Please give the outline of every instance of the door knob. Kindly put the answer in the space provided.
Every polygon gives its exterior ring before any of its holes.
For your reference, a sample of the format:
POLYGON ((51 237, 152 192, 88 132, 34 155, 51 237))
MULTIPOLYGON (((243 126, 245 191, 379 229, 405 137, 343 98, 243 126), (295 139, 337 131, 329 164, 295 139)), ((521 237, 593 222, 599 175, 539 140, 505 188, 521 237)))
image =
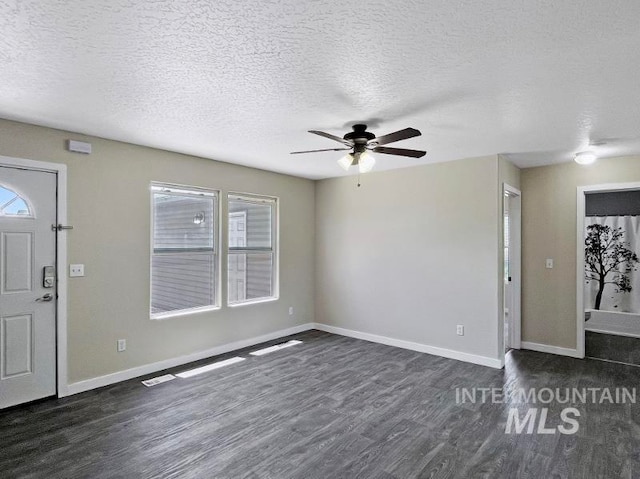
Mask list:
POLYGON ((51 293, 47 293, 41 297, 36 299, 35 301, 38 302, 49 302, 53 300, 53 296, 51 293))

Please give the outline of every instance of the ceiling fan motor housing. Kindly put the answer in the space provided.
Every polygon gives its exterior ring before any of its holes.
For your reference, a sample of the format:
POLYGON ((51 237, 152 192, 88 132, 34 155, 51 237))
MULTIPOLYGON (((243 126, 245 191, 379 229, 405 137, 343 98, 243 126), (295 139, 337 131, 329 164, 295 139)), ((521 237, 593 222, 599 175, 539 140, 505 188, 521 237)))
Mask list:
POLYGON ((358 143, 365 143, 377 137, 372 133, 366 130, 367 126, 363 124, 357 124, 353 126, 353 132, 348 133, 342 137, 346 140, 350 140, 358 143))

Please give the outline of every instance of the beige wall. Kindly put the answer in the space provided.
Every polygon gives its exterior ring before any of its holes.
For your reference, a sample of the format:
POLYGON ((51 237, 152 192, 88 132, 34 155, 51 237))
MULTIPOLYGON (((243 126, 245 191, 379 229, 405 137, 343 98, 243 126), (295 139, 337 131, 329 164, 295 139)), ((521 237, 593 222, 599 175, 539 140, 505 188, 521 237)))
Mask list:
MULTIPOLYGON (((313 299, 314 283, 314 185, 312 181, 274 173, 40 127, 0 120, 0 155, 68 164, 68 222, 75 227, 68 233, 68 262, 85 264, 85 278, 69 278, 68 335, 69 379, 70 383, 200 351, 234 341, 253 337, 314 320, 313 299), (280 301, 233 308, 223 306, 222 310, 159 321, 149 320, 149 289, 150 217, 149 185, 151 181, 169 182, 220 189, 224 198, 228 190, 273 195, 280 197, 280 301), (65 140, 70 138, 91 141, 94 152, 89 156, 65 151, 65 140), (118 338, 127 338, 127 352, 115 352, 118 338), (288 314, 289 305, 294 307, 294 317, 288 314)), ((223 270, 227 263, 222 257, 223 270)))
POLYGON ((498 359, 498 247, 500 226, 498 158, 493 156, 367 174, 361 178, 362 187, 358 188, 354 177, 321 180, 316 188, 316 320, 333 326, 498 359), (465 325, 465 336, 456 336, 456 324, 465 325))
POLYGON ((577 187, 597 184, 635 182, 640 181, 640 157, 603 159, 590 166, 580 166, 573 162, 522 170, 523 240, 522 340, 572 349, 576 348, 576 241, 577 187), (545 258, 554 258, 554 269, 545 269, 545 258))

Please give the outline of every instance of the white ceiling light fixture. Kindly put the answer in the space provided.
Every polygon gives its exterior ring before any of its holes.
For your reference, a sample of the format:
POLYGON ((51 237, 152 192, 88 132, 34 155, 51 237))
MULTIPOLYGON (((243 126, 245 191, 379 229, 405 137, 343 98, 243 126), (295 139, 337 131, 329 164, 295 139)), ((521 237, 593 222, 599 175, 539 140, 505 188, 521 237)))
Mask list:
POLYGON ((594 152, 590 151, 583 151, 585 152, 580 152, 575 155, 574 160, 577 163, 581 165, 589 165, 594 163, 598 158, 594 152))
POLYGON ((370 172, 373 168, 375 164, 375 160, 373 156, 366 152, 358 153, 350 153, 344 156, 338 160, 338 164, 347 172, 351 166, 358 166, 358 173, 365 173, 370 172))

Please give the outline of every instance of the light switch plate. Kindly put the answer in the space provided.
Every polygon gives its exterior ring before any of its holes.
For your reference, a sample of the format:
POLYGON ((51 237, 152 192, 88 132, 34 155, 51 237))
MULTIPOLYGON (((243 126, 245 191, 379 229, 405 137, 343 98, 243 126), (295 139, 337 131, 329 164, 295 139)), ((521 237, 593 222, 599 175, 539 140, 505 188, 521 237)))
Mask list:
POLYGON ((548 269, 552 269, 554 267, 553 260, 554 259, 546 259, 546 268, 548 269))
POLYGON ((84 277, 84 264, 71 264, 69 267, 69 276, 72 277, 84 277))

